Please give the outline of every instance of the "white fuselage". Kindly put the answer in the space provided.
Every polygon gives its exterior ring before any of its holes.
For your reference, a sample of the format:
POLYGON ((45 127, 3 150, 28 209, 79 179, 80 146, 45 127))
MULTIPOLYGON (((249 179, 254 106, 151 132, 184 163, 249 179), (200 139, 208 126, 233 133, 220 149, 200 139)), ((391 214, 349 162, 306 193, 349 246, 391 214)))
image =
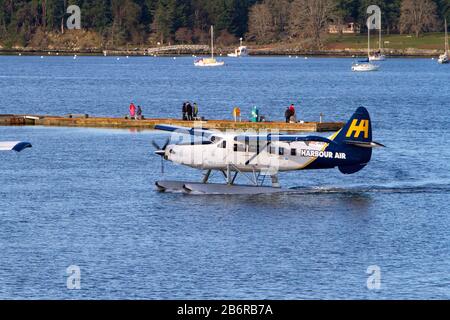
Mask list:
POLYGON ((242 172, 251 172, 265 170, 291 171, 304 169, 318 158, 337 159, 345 160, 346 155, 330 152, 323 152, 329 144, 322 142, 293 142, 289 143, 283 142, 271 142, 267 148, 267 142, 260 142, 259 148, 260 154, 257 156, 258 146, 256 142, 238 142, 234 141, 234 136, 227 136, 211 144, 203 145, 196 144, 196 145, 185 144, 175 145, 169 145, 165 152, 165 159, 173 162, 179 164, 202 170, 226 170, 231 166, 233 170, 238 170, 242 172))

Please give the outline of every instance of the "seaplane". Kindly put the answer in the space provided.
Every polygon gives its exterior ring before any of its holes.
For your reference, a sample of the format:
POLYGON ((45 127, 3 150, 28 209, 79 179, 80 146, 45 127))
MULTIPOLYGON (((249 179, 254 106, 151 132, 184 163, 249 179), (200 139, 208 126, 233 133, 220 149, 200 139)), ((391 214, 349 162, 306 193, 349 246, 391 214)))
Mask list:
POLYGON ((373 149, 385 146, 372 140, 372 127, 369 113, 366 108, 360 107, 341 130, 328 137, 313 135, 308 136, 270 133, 266 134, 232 133, 224 133, 202 128, 188 128, 165 125, 157 125, 155 129, 171 133, 172 135, 161 148, 154 140, 153 145, 156 149, 155 154, 162 157, 162 162, 166 161, 204 171, 201 182, 163 181, 156 181, 156 191, 165 192, 180 192, 190 194, 210 194, 231 195, 262 194, 287 192, 290 190, 281 188, 278 175, 281 172, 338 168, 342 174, 353 174, 358 172, 368 165, 371 159, 373 149), (213 173, 218 173, 224 178, 225 184, 209 183, 210 178, 213 173), (236 185, 236 180, 239 175, 246 177, 250 184, 236 185))
POLYGON ((30 143, 26 142, 4 142, 0 141, 0 151, 13 151, 20 152, 27 148, 31 148, 32 146, 30 143))

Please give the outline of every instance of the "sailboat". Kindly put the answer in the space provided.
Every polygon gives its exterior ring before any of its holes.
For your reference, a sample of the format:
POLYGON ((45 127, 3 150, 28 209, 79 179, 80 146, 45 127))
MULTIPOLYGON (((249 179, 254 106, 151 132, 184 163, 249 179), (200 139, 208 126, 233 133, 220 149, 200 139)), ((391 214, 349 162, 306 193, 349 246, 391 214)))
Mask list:
POLYGON ((369 55, 369 61, 384 61, 386 60, 386 56, 382 53, 382 29, 380 25, 379 34, 379 50, 373 54, 371 55, 369 55))
POLYGON ((236 58, 241 57, 245 57, 249 55, 248 50, 249 49, 245 46, 243 46, 243 38, 240 38, 240 44, 239 48, 236 49, 234 53, 232 53, 228 54, 228 57, 232 57, 236 58))
POLYGON ((445 53, 440 56, 438 60, 439 63, 442 64, 448 64, 449 62, 449 52, 448 35, 448 30, 447 21, 445 18, 445 53))
POLYGON ((213 67, 224 66, 225 62, 216 60, 214 57, 214 28, 215 27, 211 26, 211 58, 203 58, 199 59, 194 62, 194 65, 198 67, 213 67))
POLYGON ((365 72, 378 71, 380 66, 370 63, 370 26, 368 22, 368 58, 352 65, 352 71, 357 72, 365 72))

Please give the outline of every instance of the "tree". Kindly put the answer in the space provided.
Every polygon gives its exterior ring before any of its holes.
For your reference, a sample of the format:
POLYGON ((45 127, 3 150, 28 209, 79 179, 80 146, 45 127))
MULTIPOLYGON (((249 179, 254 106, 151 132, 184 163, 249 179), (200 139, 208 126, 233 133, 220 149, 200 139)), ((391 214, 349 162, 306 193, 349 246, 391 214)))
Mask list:
POLYGON ((294 0, 290 11, 289 26, 289 32, 294 37, 308 38, 312 40, 314 46, 320 48, 323 46, 323 36, 326 32, 330 23, 337 20, 337 3, 333 0, 294 0))
POLYGON ((164 43, 165 40, 169 39, 175 30, 173 28, 176 10, 176 4, 175 0, 159 0, 156 6, 156 8, 153 14, 154 18, 152 25, 152 29, 160 40, 161 43, 164 43))
POLYGON ((266 42, 273 39, 274 32, 272 15, 267 3, 255 4, 250 10, 249 17, 249 26, 248 37, 253 38, 257 41, 262 42, 266 42))
POLYGON ((429 0, 403 0, 401 5, 400 28, 400 33, 406 33, 411 32, 415 33, 416 37, 419 37, 422 32, 430 31, 434 31, 437 25, 437 6, 433 1, 429 0))

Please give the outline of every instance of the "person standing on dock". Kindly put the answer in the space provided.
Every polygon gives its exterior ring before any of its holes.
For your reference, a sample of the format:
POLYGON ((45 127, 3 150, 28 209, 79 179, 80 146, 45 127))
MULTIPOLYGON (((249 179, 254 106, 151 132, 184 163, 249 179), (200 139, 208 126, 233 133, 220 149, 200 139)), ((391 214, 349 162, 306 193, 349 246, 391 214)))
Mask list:
POLYGON ((236 122, 238 122, 238 119, 240 123, 241 121, 241 112, 240 108, 236 106, 233 110, 233 115, 235 123, 236 122))
POLYGON ((190 102, 188 102, 187 105, 187 115, 188 121, 192 121, 193 119, 193 108, 190 102))
POLYGON ((130 105, 129 110, 130 114, 130 118, 133 119, 135 119, 136 113, 136 108, 133 102, 130 105))
POLYGON ((187 102, 184 102, 182 108, 182 120, 185 121, 187 120, 187 102))
POLYGON ((287 106, 285 113, 285 117, 286 123, 289 123, 290 122, 291 114, 291 109, 288 107, 287 106))
POLYGON ((198 120, 198 118, 199 110, 198 105, 195 101, 193 108, 193 116, 194 120, 198 120))
POLYGON ((290 108, 289 106, 290 113, 290 117, 289 122, 291 123, 295 123, 297 122, 296 117, 296 112, 294 104, 291 104, 290 108))
POLYGON ((141 107, 140 104, 137 108, 137 114, 136 112, 137 118, 138 120, 142 120, 143 116, 142 117, 142 112, 143 112, 141 107))

